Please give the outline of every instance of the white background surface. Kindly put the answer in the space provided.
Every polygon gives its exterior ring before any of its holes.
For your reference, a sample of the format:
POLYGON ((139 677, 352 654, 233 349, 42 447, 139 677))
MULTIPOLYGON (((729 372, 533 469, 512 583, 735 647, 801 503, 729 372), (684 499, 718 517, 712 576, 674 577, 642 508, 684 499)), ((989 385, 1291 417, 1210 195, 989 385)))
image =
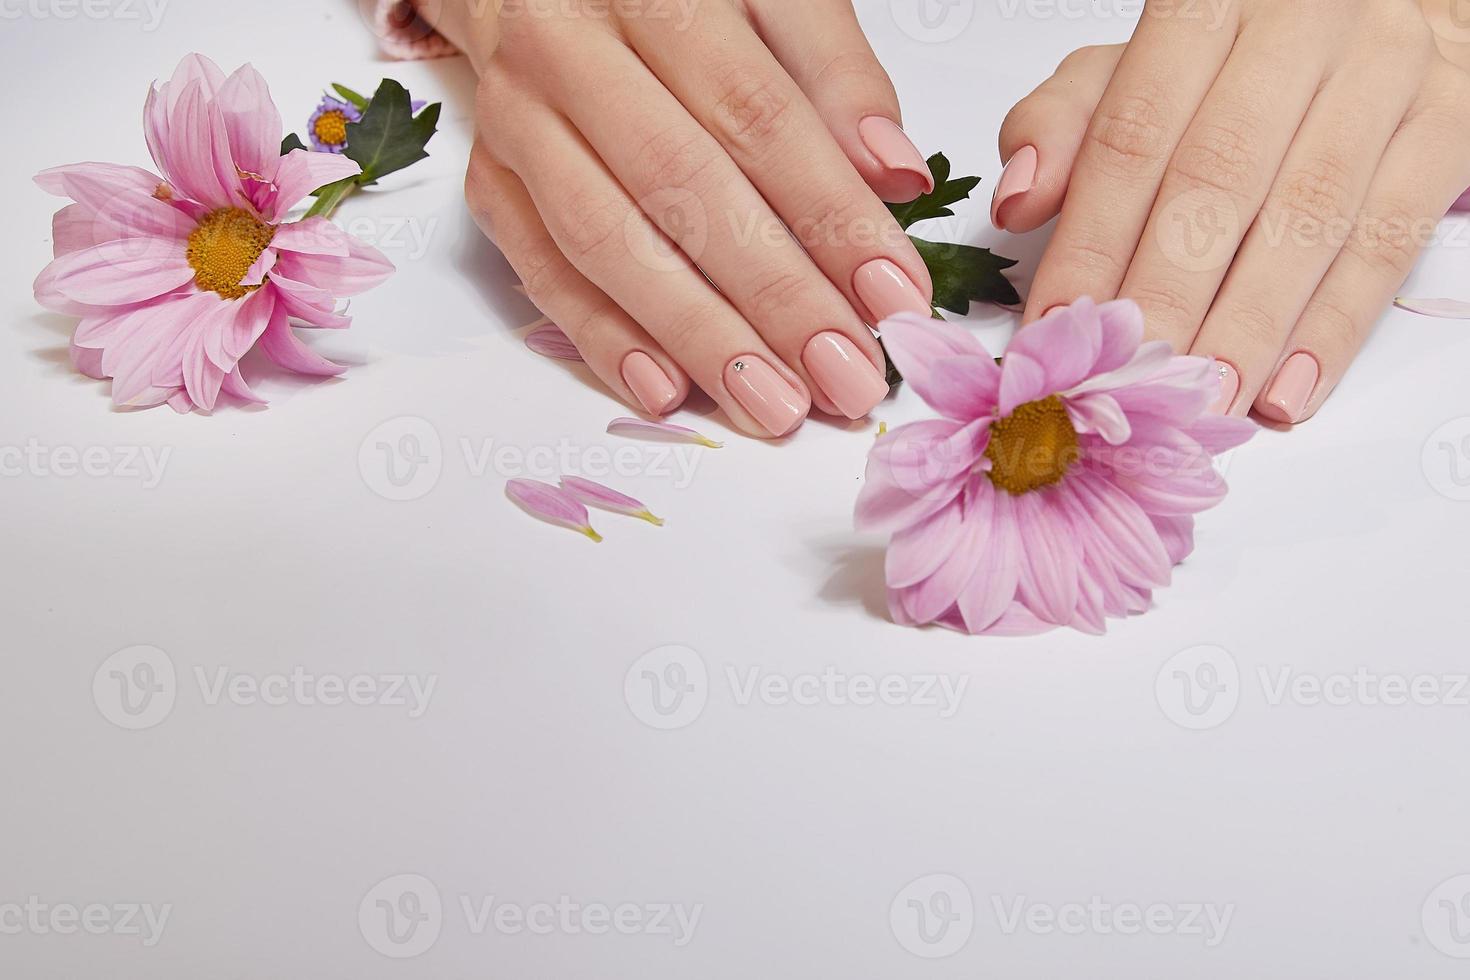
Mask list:
MULTIPOLYGON (((460 192, 472 80, 461 62, 384 66, 347 0, 169 3, 152 31, 147 7, 111 0, 91 19, 50 0, 38 8, 7 2, 0 27, 8 214, 0 244, 0 446, 169 454, 161 478, 60 476, 29 463, 1 478, 3 679, 0 683, 0 974, 9 980, 471 977, 1429 978, 1465 976, 1470 945, 1469 887, 1468 751, 1466 553, 1470 540, 1470 337, 1464 324, 1389 313, 1335 398, 1300 432, 1264 432, 1229 461, 1232 496, 1200 521, 1197 550, 1147 616, 1112 623, 1108 636, 991 640, 893 627, 882 614, 880 542, 852 534, 849 516, 874 426, 811 421, 781 446, 733 437, 718 417, 678 416, 729 444, 686 454, 693 478, 661 471, 655 448, 602 433, 624 411, 578 370, 525 352, 519 328, 535 318, 464 214, 460 192), (69 322, 35 307, 29 283, 48 259, 51 200, 27 181, 39 168, 84 159, 147 163, 138 120, 146 86, 191 49, 263 70, 290 125, 300 130, 325 82, 367 87, 387 72, 447 107, 432 158, 339 214, 398 262, 398 276, 355 302, 351 333, 315 342, 354 365, 344 380, 322 383, 263 375, 269 410, 220 409, 214 417, 111 411, 105 385, 74 375, 65 358, 69 322), (502 497, 515 460, 475 464, 483 447, 565 450, 583 473, 620 446, 642 472, 607 478, 669 519, 664 529, 599 514, 603 545, 529 520, 502 497), (495 904, 677 905, 700 914, 690 942, 654 933, 592 935, 577 921, 541 936, 467 918, 492 896, 495 904), (263 703, 210 691, 219 676, 258 681, 297 669, 334 679, 408 674, 435 685, 426 707, 263 703), (1231 917, 1223 937, 1012 926, 1015 903, 1056 912, 1094 899, 1112 905, 1210 906, 1231 917), (791 703, 744 691, 749 678, 794 679, 827 671, 891 686, 937 678, 963 692, 952 713, 930 704, 791 703), (122 933, 62 935, 3 909, 32 899, 48 906, 170 906, 160 942, 122 933), (1280 678, 1328 679, 1360 670, 1442 686, 1433 704, 1377 705, 1354 689, 1337 706, 1275 691, 1280 678), (176 672, 135 731, 120 726, 119 681, 141 655, 176 672), (444 911, 401 947, 388 939, 378 898, 399 899, 407 873, 444 911), (645 652, 677 644, 693 691, 671 717, 651 707, 645 652), (407 501, 389 501, 382 443, 415 434, 431 459, 407 501), (914 907, 938 888, 975 910, 931 945, 918 935, 914 907), (1220 691, 1200 716, 1186 706, 1186 681, 1216 668, 1220 691)), ((982 0, 953 41, 923 44, 897 28, 885 0, 867 0, 862 18, 904 96, 909 132, 986 181, 947 232, 1033 263, 1041 239, 1006 240, 982 219, 998 165, 993 137, 1006 110, 1075 45, 1126 38, 1131 24, 1102 5, 1082 17, 982 0)), ((1421 263, 1411 293, 1470 294, 1465 228, 1421 263)), ((924 411, 906 391, 874 413, 894 425, 924 411)), ((1009 316, 988 313, 984 337, 1003 341, 1009 316)))

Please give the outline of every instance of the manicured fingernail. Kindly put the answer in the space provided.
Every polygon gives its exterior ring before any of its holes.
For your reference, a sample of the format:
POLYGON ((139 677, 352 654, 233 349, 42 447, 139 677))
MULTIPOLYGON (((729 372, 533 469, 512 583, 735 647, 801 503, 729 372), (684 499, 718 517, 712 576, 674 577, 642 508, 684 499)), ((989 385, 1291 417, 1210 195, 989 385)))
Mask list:
POLYGON ((854 290, 876 318, 880 320, 899 312, 913 312, 928 315, 932 312, 922 293, 896 264, 886 259, 875 259, 859 267, 854 274, 854 290))
POLYGON ((756 355, 742 355, 729 362, 724 372, 724 381, 727 388, 758 423, 774 436, 780 436, 792 430, 805 416, 810 406, 807 396, 792 386, 765 361, 756 355))
POLYGON ((1319 365, 1312 355, 1303 351, 1298 351, 1290 356, 1282 366, 1268 391, 1262 413, 1281 422, 1294 423, 1300 420, 1319 379, 1320 373, 1319 365))
POLYGON ((827 331, 812 337, 805 346, 802 357, 803 364, 821 389, 844 415, 851 419, 861 419, 889 393, 889 387, 883 375, 849 338, 835 331, 827 331))
POLYGON ((913 197, 933 191, 935 185, 932 174, 922 154, 899 126, 891 120, 881 116, 868 116, 858 123, 858 133, 864 144, 883 166, 891 170, 912 174, 919 178, 922 183, 916 183, 913 197))
POLYGON ((654 415, 661 415, 677 396, 677 388, 668 376, 651 357, 639 350, 628 354, 622 362, 621 375, 647 412, 654 415))
POLYGON ((1015 152, 1005 166, 996 186, 991 205, 991 223, 998 229, 1005 230, 999 218, 1000 208, 1006 201, 1030 190, 1034 185, 1038 162, 1038 153, 1034 146, 1026 145, 1015 152))
POLYGON ((1211 410, 1219 414, 1224 414, 1228 412, 1239 390, 1240 384, 1240 378, 1235 368, 1231 365, 1223 361, 1216 361, 1220 383, 1220 395, 1216 402, 1211 406, 1211 410))

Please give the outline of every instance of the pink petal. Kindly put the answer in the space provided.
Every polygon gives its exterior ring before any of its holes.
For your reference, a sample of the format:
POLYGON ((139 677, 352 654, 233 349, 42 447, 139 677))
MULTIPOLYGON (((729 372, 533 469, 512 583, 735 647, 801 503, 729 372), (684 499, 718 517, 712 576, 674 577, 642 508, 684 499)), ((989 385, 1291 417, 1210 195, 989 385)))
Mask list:
POLYGON ((335 376, 345 372, 345 367, 334 363, 315 353, 296 336, 289 325, 285 304, 277 303, 271 319, 259 341, 260 349, 273 361, 283 368, 298 373, 316 376, 335 376))
POLYGON ((584 503, 617 513, 638 518, 659 526, 663 525, 664 521, 652 514, 642 502, 596 482, 573 476, 567 476, 560 479, 560 484, 562 488, 584 503))
POLYGON ((226 394, 251 404, 267 405, 267 401, 255 394, 244 380, 237 365, 223 380, 221 390, 226 394))
POLYGON ((985 551, 991 528, 989 507, 964 511, 958 532, 942 551, 942 560, 932 574, 917 584, 905 590, 904 605, 909 614, 920 624, 936 621, 956 604, 985 551))
POLYGON ((510 479, 506 485, 506 494, 515 502, 536 517, 577 530, 595 541, 602 541, 601 536, 591 527, 588 513, 584 505, 569 492, 553 485, 528 479, 510 479))
POLYGON ((1075 479, 1069 474, 1067 481, 1079 504, 1073 523, 1092 539, 1101 556, 1112 561, 1123 578, 1138 586, 1161 586, 1168 583, 1172 565, 1150 517, 1130 495, 1099 475, 1085 472, 1075 479))
POLYGON ((581 362, 583 359, 573 343, 566 336, 557 325, 548 323, 531 331, 525 338, 525 344, 532 351, 547 357, 581 362))
POLYGON ((981 631, 981 635, 1014 637, 1029 636, 1048 632, 1053 629, 1054 625, 1041 620, 1018 600, 1010 605, 1001 616, 989 626, 981 631))
POLYGON ((188 414, 192 412, 194 408, 192 401, 190 401, 186 392, 181 390, 176 392, 167 399, 167 405, 180 414, 188 414))
POLYGON ((335 329, 342 329, 351 325, 351 317, 335 312, 336 300, 329 293, 317 287, 289 279, 273 271, 271 281, 279 299, 286 307, 289 314, 298 318, 315 327, 335 329))
POLYGON ((966 424, 947 419, 922 421, 902 426, 878 438, 870 449, 864 480, 855 509, 855 524, 860 531, 897 531, 926 518, 958 495, 973 468, 981 464, 988 437, 988 422, 983 420, 966 424))
POLYGON ((78 204, 71 204, 55 212, 52 222, 53 257, 58 258, 93 246, 120 237, 120 231, 100 223, 98 217, 78 204))
POLYGON ((327 184, 361 174, 361 167, 355 162, 341 154, 294 149, 281 160, 275 175, 275 191, 269 204, 265 210, 267 218, 277 219, 313 192, 327 184))
POLYGON ((905 588, 915 585, 932 575, 943 562, 953 547, 960 528, 963 510, 957 497, 927 517, 895 533, 888 547, 885 558, 885 580, 890 588, 905 588))
POLYGON ((656 421, 646 421, 638 418, 620 417, 609 422, 606 431, 611 434, 619 434, 640 438, 649 438, 659 441, 691 442, 711 448, 721 448, 723 444, 709 439, 692 429, 671 423, 656 421))
POLYGON ((290 252, 282 253, 276 267, 287 278, 318 287, 338 297, 356 295, 385 281, 394 271, 394 265, 377 249, 350 236, 346 236, 349 252, 347 256, 322 255, 290 252))
POLYGON ((1167 552, 1170 564, 1178 564, 1194 550, 1194 518, 1190 516, 1173 516, 1151 515, 1151 519, 1167 552))
POLYGON ((977 384, 993 387, 995 383, 988 377, 994 367, 992 356, 977 339, 967 331, 955 324, 914 313, 902 313, 886 319, 879 324, 879 332, 888 355, 905 379, 921 397, 927 400, 926 393, 931 391, 931 374, 936 366, 958 356, 979 358, 991 362, 991 369, 978 368, 977 384))
POLYGON ((255 286, 262 285, 267 277, 273 270, 279 258, 279 254, 273 247, 266 247, 261 253, 237 285, 244 286, 255 286))
POLYGON ((990 522, 991 530, 971 576, 962 589, 958 598, 959 611, 966 630, 972 633, 983 633, 999 618, 1015 599, 1019 583, 1021 564, 1020 540, 1014 510, 1014 498, 1008 492, 996 490, 992 487, 984 499, 977 498, 975 506, 984 507, 986 512, 976 517, 990 522))
POLYGON ((102 363, 103 355, 101 350, 78 346, 74 340, 70 347, 70 356, 75 369, 79 372, 91 378, 100 380, 106 377, 102 369, 102 363))
POLYGON ((928 374, 914 389, 927 404, 946 417, 966 421, 992 416, 996 410, 1002 371, 989 356, 959 355, 937 363, 928 374))
POLYGON ((322 217, 315 217, 277 226, 270 246, 275 250, 317 255, 345 257, 350 254, 349 236, 332 222, 322 217))
POLYGON ((125 305, 149 300, 176 289, 193 279, 194 273, 178 244, 156 239, 133 239, 104 243, 65 255, 53 261, 37 279, 35 287, 37 302, 50 309, 57 309, 47 299, 53 293, 81 304, 100 307, 125 305))
POLYGON ((170 110, 167 137, 163 148, 165 160, 158 161, 171 183, 187 197, 213 208, 238 205, 236 191, 241 185, 229 158, 228 137, 199 80, 193 80, 185 86, 170 110))
POLYGON ((1247 419, 1208 413, 1201 416, 1184 430, 1184 434, 1198 442, 1204 451, 1212 455, 1217 455, 1243 444, 1260 431, 1259 425, 1247 419))
POLYGON ((1065 407, 1074 426, 1079 433, 1095 433, 1112 445, 1120 445, 1128 441, 1131 435, 1130 421, 1115 398, 1103 393, 1065 399, 1065 407))
POLYGON ((279 152, 283 129, 281 117, 272 99, 266 81, 253 66, 246 64, 237 69, 219 88, 215 100, 225 126, 233 159, 237 167, 247 172, 257 174, 268 180, 274 177, 280 160, 279 152))
POLYGON ((1079 558, 1070 523, 1050 492, 1040 491, 1018 495, 1013 501, 1021 553, 1020 593, 1028 608, 1040 618, 1057 625, 1067 625, 1074 617, 1078 599, 1078 570, 1079 558))
POLYGON ((1395 305, 1408 311, 1432 317, 1456 319, 1470 319, 1470 302, 1444 298, 1408 298, 1400 297, 1395 300, 1395 305))
POLYGON ((1096 374, 1112 371, 1129 362, 1136 353, 1144 335, 1144 316, 1136 302, 1129 300, 1114 300, 1097 306, 1101 342, 1097 359, 1091 371, 1096 374))
POLYGON ((144 169, 132 166, 95 162, 86 162, 46 169, 35 175, 34 182, 48 193, 64 197, 71 196, 64 180, 69 176, 83 175, 106 183, 115 188, 131 190, 151 196, 163 182, 162 178, 144 169))
POLYGON ((1082 381, 1091 372, 1101 350, 1101 330, 1096 305, 1084 296, 1071 305, 1053 310, 1035 322, 1016 331, 1003 356, 1004 366, 1018 353, 1046 370, 1042 386, 1049 392, 1063 391, 1082 381))
POLYGON ((195 228, 195 222, 177 209, 152 195, 93 174, 78 172, 64 175, 61 179, 68 195, 103 221, 109 232, 115 229, 121 231, 120 237, 134 238, 139 237, 184 241, 195 228))
POLYGON ((1467 189, 1455 203, 1451 207, 1451 211, 1470 211, 1470 189, 1467 189))
POLYGON ((1043 365, 1020 352, 1004 356, 1001 368, 1002 373, 997 414, 1003 417, 1010 414, 1019 405, 1040 399, 1052 393, 1046 386, 1047 373, 1043 365))

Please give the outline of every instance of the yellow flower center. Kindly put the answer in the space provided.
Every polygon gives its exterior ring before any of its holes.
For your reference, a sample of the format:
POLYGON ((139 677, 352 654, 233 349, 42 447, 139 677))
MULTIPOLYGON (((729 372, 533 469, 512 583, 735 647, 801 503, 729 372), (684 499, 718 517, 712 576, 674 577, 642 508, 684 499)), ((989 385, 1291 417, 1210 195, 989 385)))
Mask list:
POLYGON ((988 475, 995 486, 1017 495, 1057 483, 1079 456, 1077 436, 1061 399, 1054 395, 1017 406, 1011 414, 991 424, 989 443, 984 454, 993 463, 988 475))
POLYGON ((227 299, 240 299, 260 286, 241 286, 248 271, 274 238, 274 228, 243 209, 225 207, 208 213, 189 236, 186 253, 188 263, 196 272, 195 281, 200 289, 213 291, 227 299))
POLYGON ((313 126, 314 133, 318 140, 324 144, 334 146, 345 144, 347 137, 346 126, 348 121, 344 113, 339 110, 330 110, 320 115, 313 126))

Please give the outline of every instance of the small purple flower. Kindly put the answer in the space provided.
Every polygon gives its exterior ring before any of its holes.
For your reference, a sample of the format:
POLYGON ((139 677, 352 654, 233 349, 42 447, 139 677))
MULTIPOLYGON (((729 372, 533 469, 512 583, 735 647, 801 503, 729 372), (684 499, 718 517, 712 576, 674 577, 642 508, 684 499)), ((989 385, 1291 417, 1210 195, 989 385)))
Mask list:
POLYGON ((308 133, 315 150, 341 154, 347 144, 347 125, 361 120, 361 111, 351 103, 325 95, 308 122, 308 133))

